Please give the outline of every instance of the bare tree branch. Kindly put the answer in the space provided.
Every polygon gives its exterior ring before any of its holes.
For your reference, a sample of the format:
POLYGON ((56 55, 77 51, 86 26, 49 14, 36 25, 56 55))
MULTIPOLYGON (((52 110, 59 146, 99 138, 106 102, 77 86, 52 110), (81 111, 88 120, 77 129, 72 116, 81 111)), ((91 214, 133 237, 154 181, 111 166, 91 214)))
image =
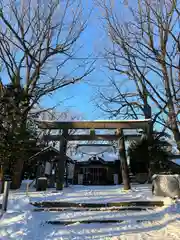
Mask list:
MULTIPOLYGON (((151 116, 154 122, 159 121, 160 115, 165 121, 165 125, 171 130, 173 134, 180 151, 180 131, 178 125, 179 106, 178 101, 179 97, 180 63, 180 50, 179 46, 180 35, 178 30, 180 18, 179 12, 180 4, 179 0, 160 1, 138 0, 138 5, 132 7, 130 1, 128 8, 126 6, 126 11, 129 11, 130 20, 121 19, 119 16, 119 11, 122 11, 123 7, 118 1, 114 1, 113 7, 110 1, 99 0, 100 5, 104 12, 104 23, 113 47, 106 49, 107 60, 111 71, 119 73, 120 78, 124 77, 128 77, 126 88, 133 84, 134 85, 138 95, 134 106, 134 99, 129 98, 129 102, 133 107, 135 111, 142 110, 139 105, 137 110, 138 100, 142 101, 140 105, 145 109, 143 113, 146 119, 146 109, 150 109, 152 104, 156 106, 156 110, 152 108, 151 116)), ((121 99, 119 103, 119 107, 117 112, 118 116, 123 113, 124 103, 121 99)), ((115 90, 118 96, 120 90, 122 97, 125 90, 120 85, 116 83, 117 87, 115 90)), ((117 103, 116 99, 111 99, 112 105, 117 103)))
POLYGON ((9 81, 17 86, 21 85, 27 95, 31 96, 31 100, 28 106, 24 111, 26 112, 44 96, 58 89, 77 82, 86 77, 93 69, 92 62, 85 61, 81 64, 88 66, 80 76, 76 76, 82 65, 77 65, 73 70, 70 66, 68 70, 64 68, 72 61, 72 58, 76 52, 75 47, 77 42, 87 25, 87 19, 83 20, 83 10, 81 0, 73 1, 72 0, 62 1, 47 0, 43 2, 36 0, 35 1, 29 0, 22 1, 12 0, 5 1, 0 1, 1 10, 0 17, 1 28, 0 29, 0 56, 1 64, 5 67, 4 71, 8 73, 9 81))

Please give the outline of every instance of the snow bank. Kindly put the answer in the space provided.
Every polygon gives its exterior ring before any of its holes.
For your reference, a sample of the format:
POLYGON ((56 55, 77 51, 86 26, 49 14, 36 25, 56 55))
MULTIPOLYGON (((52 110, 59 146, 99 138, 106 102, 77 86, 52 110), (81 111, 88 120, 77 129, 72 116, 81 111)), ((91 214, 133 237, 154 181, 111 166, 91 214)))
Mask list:
POLYGON ((149 200, 153 199, 151 191, 151 185, 134 185, 131 191, 124 191, 122 186, 73 186, 65 189, 61 192, 56 192, 52 189, 46 192, 35 192, 32 188, 28 195, 22 190, 13 192, 10 193, 10 201, 8 207, 8 212, 4 214, 0 221, 0 239, 7 240, 11 239, 18 240, 78 240, 95 239, 100 240, 111 239, 136 240, 143 239, 180 239, 179 223, 180 217, 180 204, 174 202, 168 198, 166 200, 163 198, 155 198, 167 201, 167 206, 153 210, 138 212, 132 212, 128 211, 120 212, 101 211, 79 212, 74 212, 70 210, 65 212, 33 212, 32 208, 29 204, 30 201, 48 201, 89 202, 105 202, 143 200, 149 200), (84 219, 92 220, 95 219, 121 219, 125 221, 121 223, 101 223, 82 224, 78 222, 84 219), (65 226, 61 225, 50 225, 45 222, 52 220, 72 220, 76 222, 74 224, 65 226))
POLYGON ((180 239, 179 226, 179 222, 178 222, 180 215, 176 213, 169 209, 163 212, 146 213, 143 217, 143 213, 141 213, 142 216, 147 222, 137 222, 135 218, 140 219, 140 217, 129 213, 129 216, 124 213, 100 213, 94 212, 88 213, 74 213, 70 212, 66 213, 43 213, 27 212, 19 214, 7 213, 0 222, 0 235, 2 239, 35 240, 70 240, 74 239, 78 240, 93 239, 101 240, 114 239, 134 240, 145 239, 180 239), (90 220, 98 217, 102 219, 118 219, 120 218, 126 221, 122 223, 102 224, 98 223, 86 224, 82 224, 77 222, 85 218, 90 220), (77 220, 75 224, 65 226, 61 225, 54 225, 46 224, 44 220, 56 220, 59 219, 77 220))

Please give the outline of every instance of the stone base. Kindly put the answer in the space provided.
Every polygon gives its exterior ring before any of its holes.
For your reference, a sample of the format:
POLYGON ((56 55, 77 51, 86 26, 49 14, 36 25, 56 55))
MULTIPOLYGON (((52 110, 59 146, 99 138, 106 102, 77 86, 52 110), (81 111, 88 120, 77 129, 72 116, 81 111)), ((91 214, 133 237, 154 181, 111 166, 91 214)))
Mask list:
POLYGON ((174 199, 179 198, 180 198, 180 175, 153 175, 152 180, 152 191, 153 195, 158 196, 169 197, 174 199))
POLYGON ((47 178, 45 177, 41 177, 37 179, 36 190, 37 191, 46 191, 47 187, 47 178))

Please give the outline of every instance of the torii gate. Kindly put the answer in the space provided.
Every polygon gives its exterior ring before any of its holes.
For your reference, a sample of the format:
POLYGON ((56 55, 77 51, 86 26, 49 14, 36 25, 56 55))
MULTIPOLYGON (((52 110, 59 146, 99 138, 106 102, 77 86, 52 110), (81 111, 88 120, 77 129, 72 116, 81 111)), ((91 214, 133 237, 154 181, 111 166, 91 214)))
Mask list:
POLYGON ((64 179, 65 165, 66 154, 67 142, 77 140, 75 141, 98 140, 104 140, 108 141, 111 140, 115 140, 119 141, 119 151, 121 162, 122 175, 124 187, 124 191, 130 189, 130 183, 129 179, 128 166, 126 158, 125 147, 125 141, 123 133, 123 129, 142 129, 148 136, 151 128, 151 119, 146 119, 144 120, 106 120, 84 121, 57 121, 37 120, 38 127, 41 129, 58 130, 56 129, 62 130, 62 134, 56 135, 46 135, 44 140, 51 141, 60 141, 60 155, 57 168, 57 179, 56 190, 63 190, 64 179), (81 134, 79 135, 70 135, 68 131, 72 129, 94 129, 92 130, 99 129, 114 129, 116 134, 100 134, 96 135, 93 131, 88 135, 81 134))

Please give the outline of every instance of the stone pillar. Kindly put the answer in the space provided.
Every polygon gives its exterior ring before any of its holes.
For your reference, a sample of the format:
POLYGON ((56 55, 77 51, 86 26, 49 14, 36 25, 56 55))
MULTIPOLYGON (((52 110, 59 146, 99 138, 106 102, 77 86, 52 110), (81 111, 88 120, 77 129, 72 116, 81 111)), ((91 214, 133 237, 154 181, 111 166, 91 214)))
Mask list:
POLYGON ((65 166, 66 159, 66 155, 67 141, 68 129, 64 129, 61 137, 60 144, 60 154, 58 158, 57 168, 56 185, 56 189, 59 190, 63 190, 64 182, 65 166))
POLYGON ((36 176, 35 187, 37 185, 37 181, 40 176, 41 178, 41 170, 42 166, 40 162, 39 161, 37 167, 36 172, 36 176))
POLYGON ((122 130, 119 130, 119 152, 121 164, 122 177, 124 186, 124 190, 128 190, 131 189, 129 175, 129 171, 126 157, 125 146, 125 142, 122 130))
MULTIPOLYGON (((148 145, 149 147, 152 143, 153 139, 153 125, 151 121, 146 127, 144 130, 145 130, 145 134, 148 140, 148 145)), ((151 183, 151 179, 153 174, 153 170, 152 172, 153 168, 152 160, 149 155, 148 153, 148 159, 145 160, 148 162, 148 170, 149 168, 148 175, 148 183, 151 183)), ((147 149, 147 153, 149 150, 150 149, 147 149)))

